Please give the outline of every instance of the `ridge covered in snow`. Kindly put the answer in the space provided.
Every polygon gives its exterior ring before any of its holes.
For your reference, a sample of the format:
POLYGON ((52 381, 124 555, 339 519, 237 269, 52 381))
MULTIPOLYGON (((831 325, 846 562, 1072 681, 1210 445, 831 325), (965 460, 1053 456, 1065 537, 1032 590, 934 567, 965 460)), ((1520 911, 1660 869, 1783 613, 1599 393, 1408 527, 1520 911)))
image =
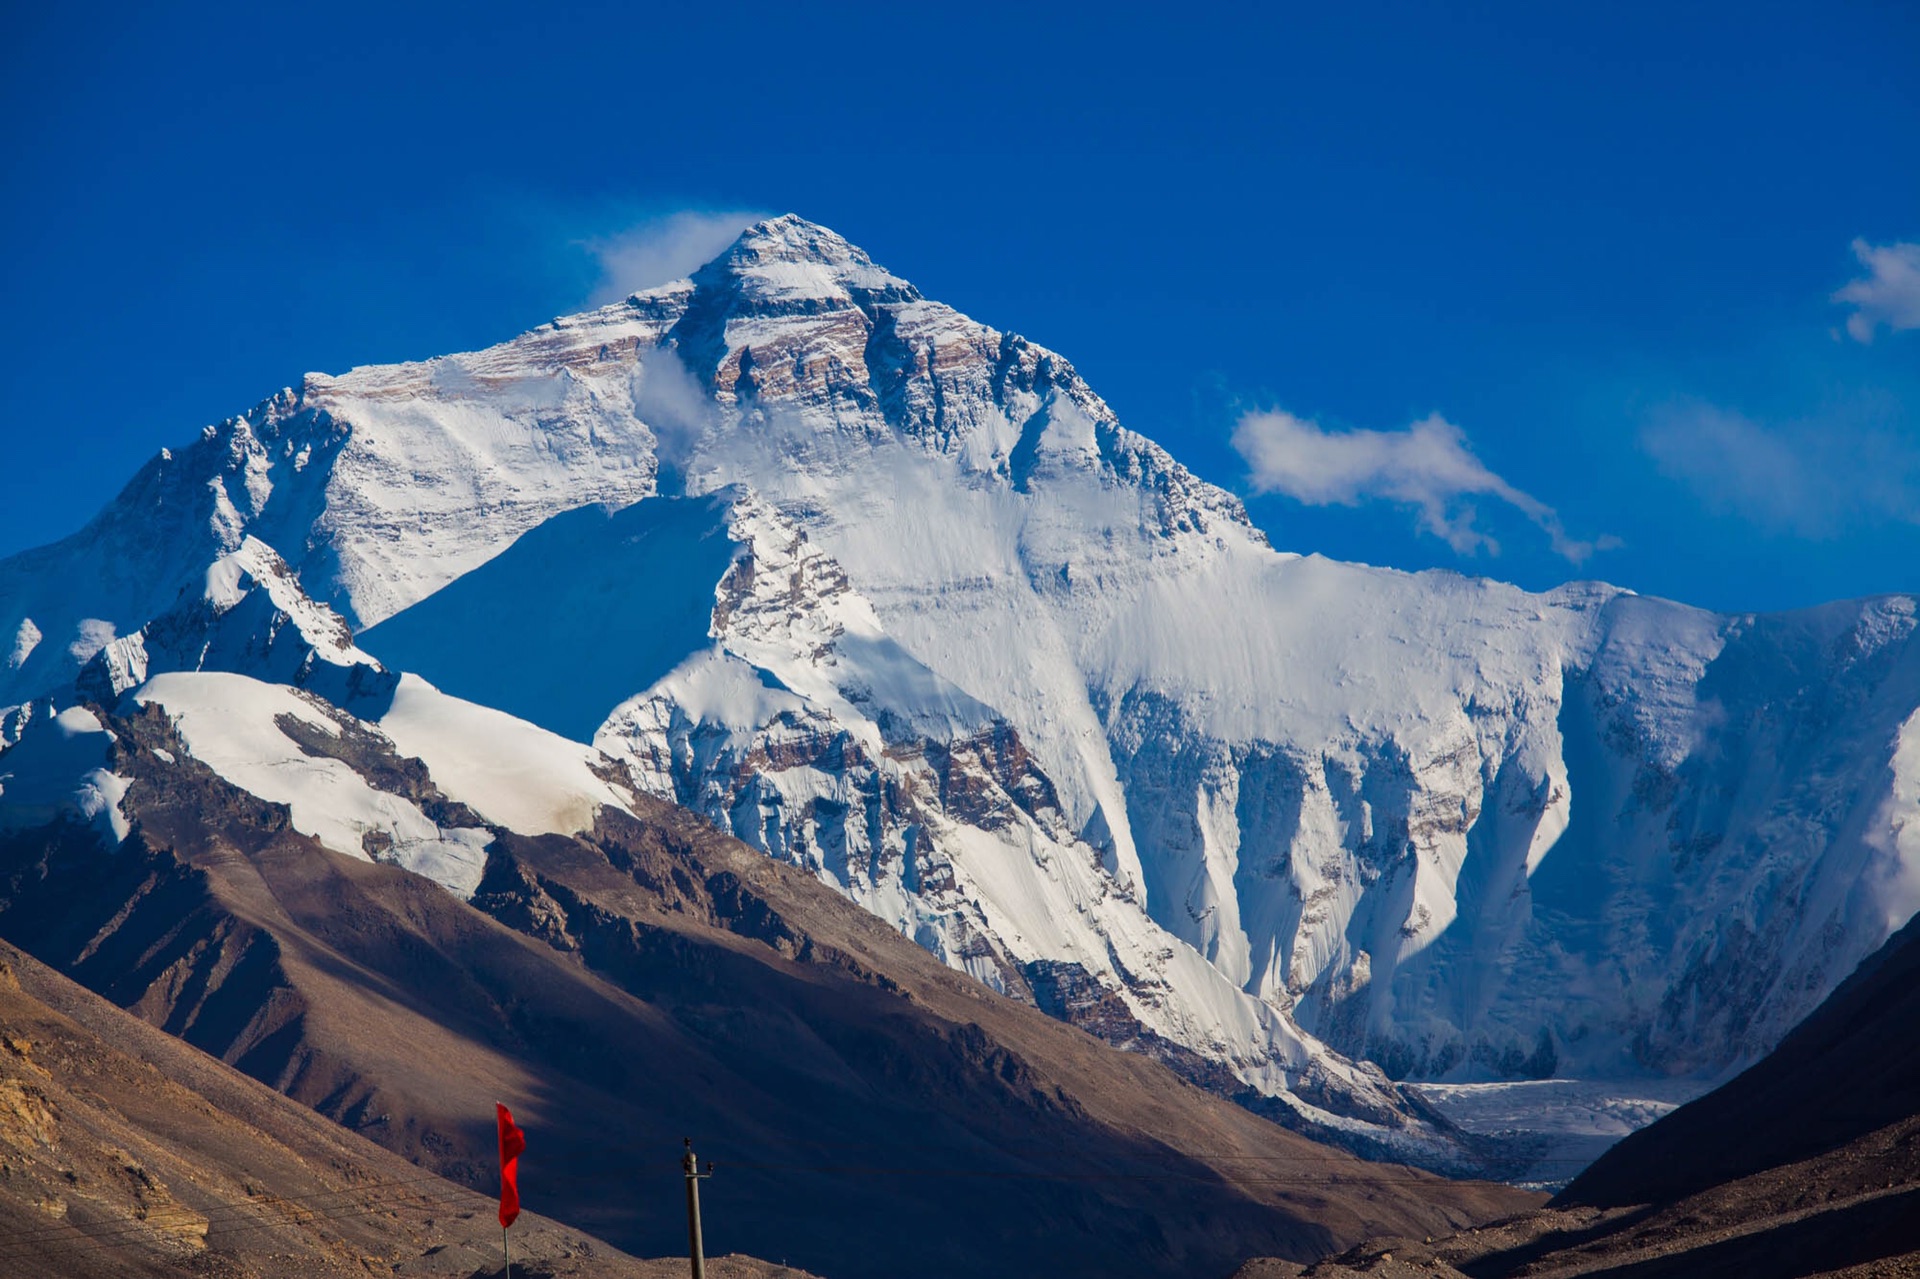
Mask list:
POLYGON ((624 785, 683 803, 772 855, 804 866, 979 979, 1227 1090, 1282 1099, 1309 1123, 1413 1127, 1385 1078, 1712 1077, 1765 1051, 1920 905, 1920 728, 1914 601, 1891 596, 1777 616, 1720 616, 1587 583, 1539 594, 1446 573, 1404 574, 1274 551, 1235 500, 1123 425, 1062 357, 929 300, 834 233, 790 215, 758 224, 692 277, 538 329, 488 351, 308 379, 151 464, 82 532, 0 564, 0 741, 0 801, 48 700, 186 697, 166 673, 222 669, 320 693, 416 753, 395 715, 421 695, 404 670, 546 742, 570 739, 624 785))

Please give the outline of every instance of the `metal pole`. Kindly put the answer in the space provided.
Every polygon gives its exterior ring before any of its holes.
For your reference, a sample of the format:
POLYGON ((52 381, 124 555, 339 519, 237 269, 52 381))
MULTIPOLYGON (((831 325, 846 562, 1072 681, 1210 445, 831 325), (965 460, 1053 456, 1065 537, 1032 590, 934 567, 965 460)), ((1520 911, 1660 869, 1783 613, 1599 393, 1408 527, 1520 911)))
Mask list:
POLYGON ((696 1159, 690 1138, 686 1138, 683 1160, 683 1169, 686 1181, 690 1254, 692 1279, 705 1279, 703 1245, 698 1192, 698 1182, 702 1177, 711 1175, 711 1170, 705 1174, 698 1172, 696 1159))
POLYGON ((505 1265, 504 1279, 512 1279, 510 1249, 507 1227, 503 1226, 503 1253, 505 1265))

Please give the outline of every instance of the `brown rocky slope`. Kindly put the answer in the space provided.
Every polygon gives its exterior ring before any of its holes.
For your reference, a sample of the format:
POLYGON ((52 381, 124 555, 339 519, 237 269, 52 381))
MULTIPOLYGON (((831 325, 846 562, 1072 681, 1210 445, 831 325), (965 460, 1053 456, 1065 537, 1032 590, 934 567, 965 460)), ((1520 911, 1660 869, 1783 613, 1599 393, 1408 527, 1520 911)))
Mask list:
MULTIPOLYGON (((492 1200, 422 1170, 120 1010, 14 948, 0 942, 0 1274, 91 1278, 138 1276, 416 1275, 468 1279, 501 1271, 501 1240, 492 1200)), ((644 1262, 537 1215, 524 1214, 514 1227, 515 1273, 528 1279, 660 1279, 685 1272, 684 1260, 644 1262)), ((784 1273, 746 1258, 728 1258, 714 1273, 740 1279, 784 1273)))
POLYGON ((111 853, 88 831, 63 823, 0 840, 0 933, 128 1009, 422 1166, 474 1187, 491 1183, 493 1099, 512 1103, 528 1130, 527 1203, 639 1254, 677 1251, 685 1229, 676 1161, 683 1133, 721 1166, 707 1190, 710 1247, 781 1259, 842 1278, 900 1273, 1221 1274, 1249 1255, 1316 1256, 1384 1231, 1437 1234, 1529 1203, 1507 1187, 1456 1183, 1346 1156, 1298 1137, 958 975, 827 888, 664 804, 606 816, 588 838, 497 836, 472 905, 407 871, 335 855, 290 828, 285 810, 232 787, 190 758, 161 711, 151 708, 111 719, 133 835, 111 853))

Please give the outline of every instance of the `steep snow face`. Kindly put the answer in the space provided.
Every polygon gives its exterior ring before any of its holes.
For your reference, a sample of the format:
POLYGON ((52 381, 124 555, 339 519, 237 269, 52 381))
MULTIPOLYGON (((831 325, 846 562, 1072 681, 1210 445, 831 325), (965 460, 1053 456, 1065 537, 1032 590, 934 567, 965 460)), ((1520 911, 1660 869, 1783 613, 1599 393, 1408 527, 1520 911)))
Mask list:
POLYGON ((581 742, 589 742, 614 706, 661 677, 706 642, 716 584, 734 557, 721 501, 660 499, 618 510, 589 505, 548 520, 489 562, 415 606, 360 634, 360 642, 390 667, 415 672, 449 694, 476 700, 581 742), (449 643, 449 636, 467 637, 469 642, 449 643))
POLYGON ((1538 923, 1523 956, 1538 1002, 1555 985, 1628 1012, 1617 1029, 1594 1024, 1593 1060, 1602 1046, 1665 1070, 1711 1072, 1766 1051, 1915 908, 1914 765, 1906 728, 1920 699, 1920 655, 1911 598, 1883 598, 1772 617, 1715 619, 1711 640, 1699 614, 1677 620, 1675 606, 1625 599, 1608 611, 1609 630, 1593 666, 1571 679, 1565 711, 1570 785, 1592 799, 1529 885, 1538 923), (1693 649, 1675 641, 1688 621, 1700 629, 1693 649))
MULTIPOLYGON (((1235 501, 1120 424, 1063 358, 933 303, 830 231, 788 216, 758 225, 691 279, 540 329, 485 352, 306 381, 146 468, 117 503, 73 539, 0 565, 0 743, 34 730, 27 700, 93 669, 111 690, 140 675, 129 635, 152 657, 156 617, 211 596, 208 569, 256 541, 285 559, 256 580, 291 582, 356 626, 369 653, 623 760, 636 786, 677 797, 775 854, 809 865, 958 965, 1080 1015, 1112 993, 1145 1031, 1253 1078, 1269 1065, 1298 1072, 1313 1037, 1416 1077, 1717 1072, 1769 1046, 1920 902, 1920 729, 1912 600, 1876 599, 1776 618, 1722 617, 1583 584, 1540 595, 1443 573, 1408 575, 1274 552, 1235 501)), ((293 628, 330 669, 375 669, 325 645, 320 620, 293 628)), ((280 661, 209 640, 204 667, 280 661)), ((283 599, 262 616, 306 616, 283 599)))
POLYGON ((132 633, 108 642, 82 666, 76 685, 79 693, 109 706, 123 692, 162 672, 205 670, 244 671, 256 677, 312 689, 338 703, 387 690, 393 681, 374 660, 355 646, 351 632, 337 614, 307 597, 291 570, 271 547, 245 534, 238 549, 208 565, 199 592, 183 591, 175 606, 132 633))
POLYGON ((43 707, 40 715, 27 717, 17 742, 0 757, 0 829, 31 828, 66 818, 93 827, 115 844, 126 837, 130 825, 119 807, 128 783, 112 769, 114 737, 95 714, 82 706, 55 712, 43 707))
POLYGON ((243 415, 209 427, 187 448, 162 450, 88 527, 62 541, 0 563, 0 706, 19 703, 70 682, 104 647, 201 592, 213 563, 243 550, 249 536, 275 550, 306 593, 356 626, 369 625, 447 584, 550 516, 588 502, 626 504, 655 491, 655 436, 633 413, 648 383, 638 353, 651 346, 685 297, 668 290, 655 299, 553 323, 495 351, 358 371, 338 378, 314 374, 243 415))

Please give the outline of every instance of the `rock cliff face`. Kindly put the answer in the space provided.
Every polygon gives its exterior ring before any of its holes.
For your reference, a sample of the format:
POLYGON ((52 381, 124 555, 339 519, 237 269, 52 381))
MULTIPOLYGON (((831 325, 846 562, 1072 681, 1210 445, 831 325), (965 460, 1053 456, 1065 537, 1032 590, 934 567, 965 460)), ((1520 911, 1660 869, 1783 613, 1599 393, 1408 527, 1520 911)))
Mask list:
MULTIPOLYGON (((293 681, 364 667, 342 697, 395 695, 378 662, 600 748, 634 788, 687 805, 766 853, 812 871, 945 960, 1001 990, 1296 1107, 1304 1123, 1406 1126, 1385 1078, 1719 1073, 1766 1050, 1919 906, 1920 676, 1912 599, 1872 599, 1775 617, 1723 617, 1586 583, 1542 594, 1443 573, 1410 575, 1275 552, 1237 503, 1120 423, 1063 358, 935 303, 826 229, 789 216, 760 224, 693 277, 478 353, 306 380, 150 467, 82 534, 0 565, 0 634, 13 654, 0 678, 0 731, 18 737, 38 700, 82 678, 116 690, 140 674, 115 641, 140 631, 148 668, 238 667, 293 681), (246 645, 154 643, 156 620, 210 598, 208 567, 237 555, 357 628, 354 644, 302 620, 292 676, 246 645)), ((311 616, 265 587, 278 617, 311 616)))

